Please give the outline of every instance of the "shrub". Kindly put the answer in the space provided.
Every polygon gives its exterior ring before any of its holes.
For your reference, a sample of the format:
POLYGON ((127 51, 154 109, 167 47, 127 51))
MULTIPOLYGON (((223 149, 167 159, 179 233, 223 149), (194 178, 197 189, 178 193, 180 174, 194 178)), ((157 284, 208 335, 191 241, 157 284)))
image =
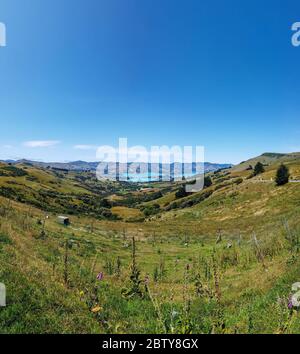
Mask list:
POLYGON ((178 206, 177 202, 174 202, 172 203, 167 206, 166 205, 165 211, 170 211, 170 210, 178 208, 178 206))
POLYGON ((4 175, 6 175, 12 177, 20 177, 28 175, 28 173, 22 169, 11 165, 9 165, 1 168, 2 171, 0 172, 5 172, 1 174, 4 175))
POLYGON ((173 209, 181 208, 182 209, 191 207, 203 201, 212 195, 213 191, 206 191, 208 192, 204 192, 199 195, 187 200, 185 200, 181 202, 174 202, 168 205, 165 209, 165 211, 169 211, 173 209))
POLYGON ((210 176, 205 176, 204 179, 204 187, 208 187, 212 185, 212 181, 210 176))
POLYGON ((177 192, 176 191, 175 196, 177 199, 182 198, 188 195, 187 194, 187 193, 185 189, 185 186, 181 186, 177 192))
POLYGON ((234 183, 237 184, 241 184, 243 182, 243 178, 236 178, 238 179, 234 180, 234 183))
POLYGON ((145 216, 148 216, 157 214, 160 210, 160 205, 156 203, 143 209, 143 212, 145 216))
POLYGON ((105 198, 101 200, 99 204, 100 204, 100 207, 106 208, 110 209, 111 207, 111 203, 105 198))
POLYGON ((0 245, 1 243, 4 244, 11 244, 12 242, 9 236, 3 233, 0 233, 0 245))

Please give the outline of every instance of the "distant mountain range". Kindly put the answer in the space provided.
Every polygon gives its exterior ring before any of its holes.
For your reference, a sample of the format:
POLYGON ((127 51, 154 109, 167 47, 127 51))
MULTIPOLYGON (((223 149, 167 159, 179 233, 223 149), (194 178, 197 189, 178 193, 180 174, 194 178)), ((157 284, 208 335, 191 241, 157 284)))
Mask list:
MULTIPOLYGON (((258 161, 266 165, 274 163, 288 162, 288 161, 300 159, 300 152, 288 153, 279 153, 267 152, 258 156, 242 162, 236 165, 231 164, 227 163, 216 163, 204 162, 204 172, 212 172, 217 170, 224 169, 232 167, 234 171, 239 171, 246 170, 250 166, 254 166, 258 161)), ((21 164, 25 164, 32 165, 37 167, 46 168, 61 169, 71 171, 95 171, 100 162, 88 162, 79 160, 70 162, 43 162, 24 159, 19 160, 0 160, 1 162, 10 163, 14 165, 21 164)), ((187 170, 197 170, 198 166, 194 163, 190 164, 187 164, 187 170)), ((147 167, 147 163, 140 163, 140 170, 145 171, 147 167)), ((166 170, 170 170, 170 165, 162 165, 162 171, 166 170)), ((115 163, 109 163, 108 165, 110 169, 114 170, 115 163)))
MULTIPOLYGON (((95 171, 100 162, 75 161, 71 162, 42 162, 23 159, 21 160, 3 160, 2 162, 14 164, 14 165, 19 164, 23 164, 32 165, 38 167, 46 168, 63 169, 71 171, 95 171)), ((204 162, 204 172, 209 172, 221 169, 228 168, 232 167, 232 164, 224 164, 216 163, 204 162)), ((197 170, 199 164, 193 163, 191 164, 186 164, 187 170, 197 170)), ((139 163, 140 169, 144 171, 148 163, 139 163)), ((169 165, 163 165, 163 169, 169 169, 169 165)), ((107 163, 112 167, 116 163, 107 163)), ((176 165, 176 163, 170 165, 176 165)))

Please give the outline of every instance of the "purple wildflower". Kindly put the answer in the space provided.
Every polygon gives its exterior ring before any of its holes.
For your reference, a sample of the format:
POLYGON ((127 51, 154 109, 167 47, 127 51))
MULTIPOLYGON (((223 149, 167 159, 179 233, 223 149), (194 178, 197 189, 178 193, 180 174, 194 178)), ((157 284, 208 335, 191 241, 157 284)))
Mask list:
POLYGON ((148 285, 149 283, 150 278, 148 277, 150 276, 146 275, 144 281, 145 285, 148 285))
POLYGON ((97 280, 102 281, 104 276, 103 272, 99 272, 101 273, 98 273, 97 278, 97 280))
POLYGON ((290 297, 288 301, 288 309, 292 309, 293 307, 292 298, 290 297))

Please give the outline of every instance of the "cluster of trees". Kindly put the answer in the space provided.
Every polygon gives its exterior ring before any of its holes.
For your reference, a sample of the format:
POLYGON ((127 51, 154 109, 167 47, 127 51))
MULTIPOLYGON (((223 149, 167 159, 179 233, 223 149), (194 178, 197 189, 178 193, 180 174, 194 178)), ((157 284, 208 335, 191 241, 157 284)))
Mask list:
POLYGON ((155 191, 157 192, 147 193, 141 193, 134 195, 129 193, 126 195, 122 195, 122 199, 114 201, 114 206, 121 206, 134 207, 141 203, 152 201, 161 198, 164 194, 160 191, 155 191))
POLYGON ((213 191, 211 189, 210 191, 206 191, 202 193, 201 194, 189 199, 180 201, 175 201, 167 205, 164 210, 167 211, 174 209, 181 209, 191 207, 203 201, 212 195, 213 191))
POLYGON ((15 177, 22 177, 28 175, 28 174, 25 170, 11 165, 9 165, 1 167, 0 172, 0 176, 15 177))
MULTIPOLYGON (((176 199, 182 198, 187 196, 189 194, 186 191, 185 185, 183 185, 176 191, 175 195, 176 199)), ((205 176, 204 179, 204 188, 207 188, 212 185, 212 180, 210 176, 205 176)), ((193 183, 195 183, 194 180, 193 183)))
MULTIPOLYGON (((289 170, 287 166, 283 164, 281 164, 277 170, 275 180, 277 186, 280 186, 285 184, 289 182, 289 179, 290 175, 289 170)), ((264 166, 261 162, 257 162, 254 168, 253 175, 254 176, 256 176, 265 172, 264 166)))

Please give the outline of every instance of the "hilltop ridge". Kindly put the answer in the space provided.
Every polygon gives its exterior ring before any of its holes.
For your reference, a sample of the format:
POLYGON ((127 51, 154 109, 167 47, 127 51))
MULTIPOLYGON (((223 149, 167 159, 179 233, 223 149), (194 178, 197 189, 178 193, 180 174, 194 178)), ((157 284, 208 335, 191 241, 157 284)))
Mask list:
POLYGON ((294 160, 296 160, 300 159, 300 152, 286 153, 278 153, 266 152, 256 157, 252 158, 251 158, 238 164, 234 166, 233 165, 233 170, 237 171, 241 171, 246 169, 250 166, 254 167, 254 165, 258 162, 260 162, 266 165, 272 164, 275 163, 282 163, 294 160))
MULTIPOLYGON (((37 161, 25 159, 18 160, 1 160, 5 163, 10 163, 14 165, 24 164, 29 165, 46 168, 57 168, 64 169, 72 171, 95 171, 99 163, 100 162, 89 162, 80 160, 76 161, 64 162, 47 162, 37 161)), ((204 168, 205 172, 212 171, 222 168, 227 168, 233 166, 232 164, 228 163, 218 163, 204 162, 204 168)), ((148 164, 142 162, 143 163, 137 163, 142 167, 148 164)), ((110 162, 107 164, 112 166, 116 163, 110 162)), ((194 163, 186 165, 194 165, 194 163)), ((132 162, 127 163, 131 164, 132 162)))

